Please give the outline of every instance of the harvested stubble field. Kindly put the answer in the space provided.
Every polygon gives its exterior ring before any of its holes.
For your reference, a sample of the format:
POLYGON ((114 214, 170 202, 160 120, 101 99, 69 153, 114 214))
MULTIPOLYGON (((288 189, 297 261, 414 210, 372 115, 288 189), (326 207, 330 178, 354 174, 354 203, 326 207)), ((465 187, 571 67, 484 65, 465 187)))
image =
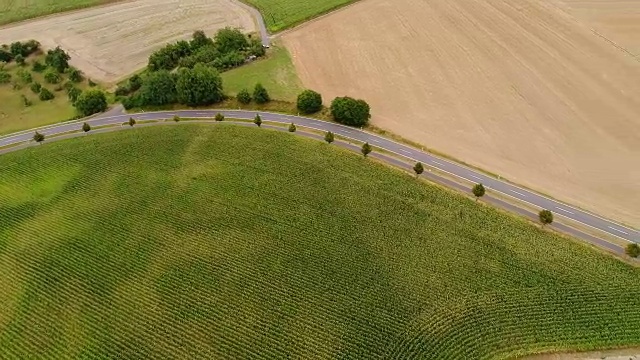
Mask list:
POLYGON ((640 300, 636 291, 640 270, 581 244, 542 230, 531 224, 331 145, 274 131, 221 124, 214 126, 182 124, 126 130, 50 143, 0 157, 0 212, 3 225, 0 232, 0 349, 4 358, 273 358, 498 359, 544 350, 587 349, 640 344, 640 300))
POLYGON ((36 39, 46 47, 51 48, 59 45, 70 54, 72 64, 86 73, 89 77, 105 82, 113 82, 145 66, 151 52, 171 42, 190 37, 195 30, 203 30, 212 36, 219 29, 227 26, 240 28, 248 32, 255 31, 255 23, 249 11, 232 0, 136 0, 62 14, 8 26, 0 28, 0 43, 8 43, 19 40, 36 39))
POLYGON ((327 98, 347 95, 364 98, 371 104, 374 124, 414 141, 562 200, 637 227, 640 222, 640 169, 637 165, 640 154, 640 61, 593 33, 589 27, 552 1, 538 0, 459 0, 443 1, 421 0, 369 0, 361 2, 283 35, 283 40, 290 52, 303 84, 322 93, 327 98))

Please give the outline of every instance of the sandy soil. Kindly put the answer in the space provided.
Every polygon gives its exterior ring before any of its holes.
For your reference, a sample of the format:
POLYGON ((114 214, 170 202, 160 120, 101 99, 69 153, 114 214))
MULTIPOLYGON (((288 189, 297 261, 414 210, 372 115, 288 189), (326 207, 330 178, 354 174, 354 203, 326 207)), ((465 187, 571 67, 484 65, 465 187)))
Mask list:
POLYGON ((7 26, 0 28, 0 43, 6 43, 33 38, 39 41, 46 47, 54 47, 58 45, 70 53, 72 64, 80 69, 93 79, 108 82, 116 80, 146 65, 148 57, 151 52, 167 43, 190 37, 194 30, 202 30, 212 35, 217 29, 227 26, 242 28, 247 31, 255 31, 254 20, 249 12, 232 0, 135 0, 61 14, 7 26))
POLYGON ((634 0, 558 0, 565 4, 568 12, 581 20, 595 32, 628 51, 640 60, 640 1, 634 0))
POLYGON ((346 95, 364 98, 372 105, 373 123, 407 138, 503 176, 513 181, 606 216, 640 227, 640 61, 592 32, 590 28, 551 0, 366 0, 283 35, 284 42, 292 54, 301 79, 305 86, 322 92, 326 99, 346 95))

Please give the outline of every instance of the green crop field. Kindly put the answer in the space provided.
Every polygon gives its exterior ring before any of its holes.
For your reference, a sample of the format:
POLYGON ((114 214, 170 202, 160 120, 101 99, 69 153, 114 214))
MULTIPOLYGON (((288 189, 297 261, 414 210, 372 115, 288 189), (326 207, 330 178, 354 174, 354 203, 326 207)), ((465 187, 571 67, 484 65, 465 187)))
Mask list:
POLYGON ((316 0, 241 0, 257 8, 263 15, 264 19, 269 31, 274 32, 280 31, 302 23, 308 20, 348 4, 355 2, 357 0, 324 0, 320 1, 316 0))
POLYGON ((225 90, 229 95, 235 95, 244 88, 248 89, 251 92, 256 83, 261 83, 266 88, 273 99, 295 102, 299 93, 303 90, 302 84, 298 77, 294 66, 291 61, 290 55, 285 47, 278 46, 273 46, 265 59, 260 59, 252 63, 221 73, 225 90))
POLYGON ((117 0, 0 0, 0 25, 45 15, 97 5, 115 1, 117 0))
POLYGON ((50 358, 265 359, 503 359, 539 351, 616 347, 640 345, 640 270, 582 244, 542 230, 532 224, 337 147, 287 133, 221 123, 217 125, 182 124, 130 129, 51 143, 0 156, 0 352, 2 359, 50 358))

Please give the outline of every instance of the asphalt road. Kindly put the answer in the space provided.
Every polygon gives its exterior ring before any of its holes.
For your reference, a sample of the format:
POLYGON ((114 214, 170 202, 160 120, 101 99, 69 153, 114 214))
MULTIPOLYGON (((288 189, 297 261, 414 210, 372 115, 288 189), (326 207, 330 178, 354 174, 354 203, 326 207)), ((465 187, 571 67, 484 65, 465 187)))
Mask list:
POLYGON ((261 13, 257 9, 246 4, 241 1, 235 1, 238 5, 250 11, 254 18, 255 18, 256 24, 260 32, 261 40, 263 46, 270 46, 270 39, 265 23, 264 19, 261 13))
MULTIPOLYGON (((555 216, 567 218, 614 236, 633 242, 640 243, 640 231, 622 225, 598 216, 509 183, 484 174, 478 171, 457 163, 383 137, 353 128, 334 123, 298 116, 264 112, 259 112, 263 120, 284 123, 294 123, 305 127, 322 131, 330 131, 339 136, 362 142, 367 142, 375 149, 380 148, 413 161, 419 161, 428 167, 434 168, 474 183, 481 183, 487 188, 505 195, 528 203, 541 209, 547 209, 553 212, 555 216)), ((140 120, 151 120, 171 118, 175 115, 188 118, 212 118, 219 112, 229 118, 244 119, 253 119, 257 112, 240 110, 182 110, 178 111, 152 112, 101 117, 86 121, 93 127, 126 123, 130 117, 140 120)), ((82 122, 68 122, 41 128, 37 130, 46 135, 52 135, 75 131, 81 128, 82 122)), ((32 141, 33 130, 0 137, 0 147, 32 141)), ((514 208, 504 205, 510 210, 521 212, 514 208)))

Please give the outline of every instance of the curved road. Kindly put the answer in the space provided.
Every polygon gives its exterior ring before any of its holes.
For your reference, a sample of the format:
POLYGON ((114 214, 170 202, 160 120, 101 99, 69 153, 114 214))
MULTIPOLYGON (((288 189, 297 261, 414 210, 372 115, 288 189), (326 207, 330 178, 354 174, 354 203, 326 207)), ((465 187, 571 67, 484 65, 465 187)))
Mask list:
MULTIPOLYGON (((552 211, 555 215, 567 218, 617 237, 631 242, 640 243, 640 231, 633 229, 536 193, 504 181, 499 180, 457 163, 374 134, 338 124, 305 117, 265 112, 259 112, 263 120, 284 123, 294 123, 305 127, 322 131, 330 131, 339 136, 362 142, 368 142, 375 148, 380 148, 413 161, 419 161, 428 166, 474 183, 481 183, 492 190, 528 203, 540 208, 552 211)), ((86 121, 93 127, 108 125, 121 124, 128 121, 130 117, 140 120, 155 120, 171 118, 175 115, 186 118, 213 118, 218 112, 229 118, 252 120, 255 116, 257 111, 233 110, 180 110, 178 111, 152 112, 99 117, 86 121)), ((76 131, 80 129, 83 121, 75 121, 48 126, 37 130, 44 134, 51 135, 76 131)), ((32 140, 33 130, 31 130, 0 137, 0 147, 28 142, 32 140)))

